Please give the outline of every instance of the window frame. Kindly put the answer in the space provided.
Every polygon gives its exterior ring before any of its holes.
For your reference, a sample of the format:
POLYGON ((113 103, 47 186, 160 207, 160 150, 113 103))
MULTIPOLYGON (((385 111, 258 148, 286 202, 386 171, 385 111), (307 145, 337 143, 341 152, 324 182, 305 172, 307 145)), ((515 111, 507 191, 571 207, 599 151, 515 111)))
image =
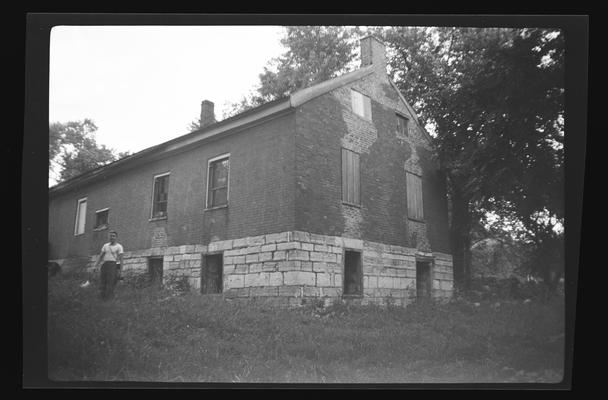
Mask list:
MULTIPOLYGON (((357 207, 361 208, 361 184, 360 163, 361 161, 360 154, 352 150, 342 147, 341 148, 341 197, 342 203, 351 206, 357 207), (349 195, 348 191, 345 194, 345 179, 348 178, 344 176, 345 167, 348 168, 348 165, 345 166, 345 151, 350 152, 357 156, 357 160, 356 164, 358 169, 355 174, 358 181, 356 187, 359 189, 353 192, 354 202, 348 201, 349 195)), ((347 184, 346 188, 350 188, 347 184)))
POLYGON ((99 231, 103 230, 108 229, 109 225, 109 211, 110 209, 111 208, 108 207, 95 211, 95 217, 96 215, 95 221, 95 225, 93 229, 95 231, 99 231), (105 225, 99 225, 97 224, 98 214, 103 212, 107 212, 106 222, 105 225))
POLYGON ((398 122, 397 121, 398 127, 398 133, 403 135, 405 136, 409 136, 409 130, 410 118, 402 114, 398 113, 396 113, 397 118, 398 122), (401 132, 400 128, 399 130, 400 125, 399 124, 399 120, 405 120, 405 132, 401 132))
POLYGON ((371 97, 355 89, 351 88, 351 109, 354 114, 362 118, 367 121, 372 121, 371 97), (357 111, 354 105, 355 103, 353 95, 355 92, 361 99, 362 115, 357 111), (366 101, 369 102, 369 107, 366 107, 366 101), (369 110, 369 115, 366 115, 366 110, 369 110))
POLYGON ((169 192, 167 186, 167 209, 164 216, 155 216, 154 213, 155 207, 155 203, 156 187, 157 179, 165 177, 170 175, 171 171, 159 174, 153 176, 153 182, 152 193, 151 206, 150 221, 167 219, 168 215, 168 197, 169 192))
POLYGON ((423 179, 422 175, 410 171, 406 171, 406 214, 408 219, 415 221, 421 222, 425 222, 424 215, 424 207, 423 184, 423 179), (420 208, 420 219, 418 215, 414 216, 410 215, 410 204, 409 200, 410 198, 408 182, 408 174, 419 179, 420 185, 419 184, 420 189, 419 194, 420 192, 419 200, 420 208))
POLYGON ((74 232, 74 236, 78 236, 83 235, 86 231, 86 217, 87 205, 88 197, 84 197, 77 200, 77 205, 75 219, 74 232), (78 232, 79 222, 81 216, 80 211, 81 213, 81 203, 85 203, 85 208, 83 217, 84 219, 82 226, 82 232, 78 232))
POLYGON ((225 153, 208 159, 207 166, 207 180, 206 191, 205 210, 210 210, 228 207, 229 202, 230 184, 230 153, 225 153), (211 189, 210 187, 211 181, 211 165, 214 163, 224 160, 224 159, 228 159, 228 172, 226 180, 226 203, 221 205, 210 205, 210 190, 218 190, 224 187, 220 187, 211 189))

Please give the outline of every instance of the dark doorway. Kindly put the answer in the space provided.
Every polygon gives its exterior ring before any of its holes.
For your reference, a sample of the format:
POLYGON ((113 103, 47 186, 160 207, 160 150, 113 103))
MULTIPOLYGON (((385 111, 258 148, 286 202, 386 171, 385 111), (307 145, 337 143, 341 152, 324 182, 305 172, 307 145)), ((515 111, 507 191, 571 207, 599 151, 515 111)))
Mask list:
POLYGON ((150 280, 151 285, 159 287, 162 285, 163 275, 163 257, 152 257, 148 259, 148 272, 150 280))
POLYGON ((204 256, 201 274, 201 292, 204 294, 216 294, 222 292, 223 282, 223 258, 221 254, 204 256))
POLYGON ((344 262, 344 286, 343 291, 344 295, 363 295, 361 256, 361 252, 351 251, 345 251, 344 262))
POLYGON ((418 298, 431 298, 432 289, 431 268, 431 263, 428 261, 416 261, 416 289, 418 298))

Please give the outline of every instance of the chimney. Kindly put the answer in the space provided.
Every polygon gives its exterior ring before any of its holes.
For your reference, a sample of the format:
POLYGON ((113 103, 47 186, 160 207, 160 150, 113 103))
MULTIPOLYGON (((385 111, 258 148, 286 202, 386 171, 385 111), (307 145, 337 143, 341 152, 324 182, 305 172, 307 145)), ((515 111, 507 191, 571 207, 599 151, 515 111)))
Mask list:
POLYGON ((200 125, 200 129, 216 123, 214 112, 214 103, 208 100, 204 100, 201 104, 200 125))
POLYGON ((366 67, 370 65, 373 65, 378 68, 382 68, 385 72, 387 63, 385 44, 382 42, 373 35, 370 35, 360 39, 361 67, 366 67))

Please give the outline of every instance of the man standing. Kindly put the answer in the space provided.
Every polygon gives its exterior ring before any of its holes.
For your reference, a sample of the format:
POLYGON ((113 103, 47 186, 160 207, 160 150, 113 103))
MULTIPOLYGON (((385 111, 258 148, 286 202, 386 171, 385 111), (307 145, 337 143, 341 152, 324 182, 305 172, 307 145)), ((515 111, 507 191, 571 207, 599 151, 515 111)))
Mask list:
POLYGON ((117 243, 117 232, 112 229, 109 233, 110 242, 103 245, 100 254, 96 263, 95 268, 103 261, 100 274, 100 294, 102 299, 105 300, 113 296, 114 289, 117 279, 117 264, 122 265, 123 252, 123 248, 121 244, 117 243))

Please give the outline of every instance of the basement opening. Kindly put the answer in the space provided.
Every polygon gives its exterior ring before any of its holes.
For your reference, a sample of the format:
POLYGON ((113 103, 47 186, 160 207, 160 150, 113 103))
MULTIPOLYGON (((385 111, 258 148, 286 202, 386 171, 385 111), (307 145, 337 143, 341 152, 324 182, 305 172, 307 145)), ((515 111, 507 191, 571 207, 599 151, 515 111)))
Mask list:
POLYGON ((149 257, 148 260, 148 274, 151 285, 159 287, 162 285, 163 277, 163 257, 149 257))
POLYGON ((421 299, 424 298, 430 298, 432 291, 431 266, 431 262, 427 261, 416 261, 416 288, 417 298, 421 299))
POLYGON ((344 283, 343 294, 347 296, 361 296, 363 293, 362 276, 361 253, 356 251, 345 251, 344 262, 344 283))
POLYGON ((223 282, 223 258, 222 254, 216 254, 212 255, 203 256, 203 262, 201 274, 201 294, 216 294, 222 292, 223 282))

